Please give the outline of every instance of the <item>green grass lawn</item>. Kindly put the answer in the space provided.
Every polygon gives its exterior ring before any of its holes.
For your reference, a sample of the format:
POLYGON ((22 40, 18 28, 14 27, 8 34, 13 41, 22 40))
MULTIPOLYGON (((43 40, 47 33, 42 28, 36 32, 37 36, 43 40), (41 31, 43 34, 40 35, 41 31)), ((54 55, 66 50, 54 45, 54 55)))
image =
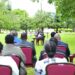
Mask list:
POLYGON ((66 43, 68 43, 70 50, 71 54, 75 53, 75 33, 62 33, 61 36, 62 40, 66 43))
MULTIPOLYGON (((62 42, 63 41, 66 43, 68 43, 71 54, 75 53, 75 33, 63 33, 59 34, 61 35, 62 42)), ((43 48, 43 46, 41 45, 39 46, 35 45, 37 56, 36 54, 37 58, 39 58, 40 52, 43 48)), ((28 71, 28 75, 32 75, 34 74, 33 71, 34 73, 34 69, 30 69, 32 70, 28 71), (31 71, 31 74, 30 73, 31 71)), ((49 34, 47 39, 47 35, 45 39, 46 40, 48 40, 50 38, 50 34, 49 34)))
MULTIPOLYGON (((65 41, 63 42, 68 43, 70 50, 71 54, 75 53, 75 33, 60 33, 62 41, 65 41)), ((36 51, 37 60, 39 58, 40 52, 43 48, 43 46, 42 45, 36 46, 38 45, 35 45, 36 51)), ((28 75, 34 75, 34 69, 30 68, 27 68, 27 71, 28 75)), ((0 41, 4 44, 5 44, 4 37, 5 39, 5 34, 0 34, 0 41)), ((31 41, 34 36, 28 36, 28 40, 31 41)), ((45 40, 48 40, 50 37, 50 33, 47 38, 47 36, 44 37, 46 37, 45 40)))

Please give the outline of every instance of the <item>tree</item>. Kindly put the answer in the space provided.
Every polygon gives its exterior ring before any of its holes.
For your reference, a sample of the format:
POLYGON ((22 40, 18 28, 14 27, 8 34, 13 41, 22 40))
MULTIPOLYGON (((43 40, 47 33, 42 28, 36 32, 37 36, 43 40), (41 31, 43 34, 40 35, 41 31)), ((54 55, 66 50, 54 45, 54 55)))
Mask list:
POLYGON ((26 27, 27 28, 26 18, 27 20, 28 16, 28 13, 24 10, 17 9, 12 11, 15 16, 17 16, 19 20, 20 28, 27 31, 26 27))
POLYGON ((32 28, 32 22, 31 24, 32 20, 28 15, 28 13, 24 10, 16 9, 18 10, 14 10, 13 12, 17 17, 18 15, 18 17, 20 20, 20 27, 21 29, 26 31, 26 33, 28 29, 32 28))
POLYGON ((74 24, 75 18, 74 20, 75 16, 75 1, 73 0, 48 0, 49 3, 55 2, 54 3, 56 7, 56 15, 60 14, 62 16, 60 16, 63 23, 63 28, 64 26, 64 21, 66 23, 65 27, 67 27, 68 29, 68 27, 73 29, 74 32, 75 28, 75 24, 74 26, 75 22, 74 24))
POLYGON ((1 34, 1 29, 3 29, 4 23, 1 19, 0 22, 0 32, 1 34))
POLYGON ((62 15, 63 19, 66 19, 70 17, 70 18, 75 17, 75 1, 73 0, 47 0, 51 3, 54 2, 56 7, 57 13, 60 13, 62 15))
POLYGON ((51 15, 51 13, 49 13, 42 11, 43 12, 39 11, 38 11, 34 17, 34 23, 35 23, 34 27, 36 28, 40 28, 51 27, 51 23, 53 22, 51 15))
POLYGON ((75 31, 75 19, 74 18, 70 18, 70 19, 66 21, 68 28, 72 28, 73 31, 75 31))

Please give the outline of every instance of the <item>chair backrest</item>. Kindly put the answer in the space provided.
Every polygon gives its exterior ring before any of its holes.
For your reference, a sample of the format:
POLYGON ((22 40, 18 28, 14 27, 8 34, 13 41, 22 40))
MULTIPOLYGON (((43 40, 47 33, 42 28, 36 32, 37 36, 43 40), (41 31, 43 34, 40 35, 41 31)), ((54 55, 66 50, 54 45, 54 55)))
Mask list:
POLYGON ((32 48, 30 47, 21 47, 22 50, 26 57, 26 63, 25 63, 27 67, 33 66, 32 57, 32 48))
POLYGON ((72 54, 68 57, 70 58, 70 62, 72 62, 72 64, 75 57, 75 54, 72 54))
POLYGON ((74 64, 66 63, 54 63, 56 64, 51 64, 47 65, 46 70, 46 75, 75 75, 75 65, 74 64))
POLYGON ((12 55, 12 57, 16 63, 18 67, 19 69, 20 67, 21 60, 20 57, 16 55, 12 55))
POLYGON ((0 75, 12 75, 12 71, 11 67, 3 65, 0 65, 0 75))
POLYGON ((58 45, 56 51, 55 57, 60 57, 61 58, 65 57, 66 49, 67 48, 63 45, 58 45))

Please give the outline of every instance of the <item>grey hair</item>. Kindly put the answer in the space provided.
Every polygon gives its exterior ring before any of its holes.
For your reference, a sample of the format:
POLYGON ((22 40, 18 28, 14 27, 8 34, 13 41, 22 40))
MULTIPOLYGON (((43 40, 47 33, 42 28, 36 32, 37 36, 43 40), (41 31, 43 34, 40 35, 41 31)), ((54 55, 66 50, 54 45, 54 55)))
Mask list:
POLYGON ((60 40, 61 40, 61 37, 57 32, 54 36, 55 39, 60 40))

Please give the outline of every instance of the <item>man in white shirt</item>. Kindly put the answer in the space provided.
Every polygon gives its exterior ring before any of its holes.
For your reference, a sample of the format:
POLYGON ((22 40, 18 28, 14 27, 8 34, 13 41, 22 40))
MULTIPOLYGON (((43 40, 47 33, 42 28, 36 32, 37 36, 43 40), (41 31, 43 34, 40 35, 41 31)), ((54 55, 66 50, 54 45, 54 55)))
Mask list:
POLYGON ((11 67, 12 71, 12 75, 19 75, 19 71, 18 67, 16 63, 12 58, 11 56, 0 56, 0 65, 6 65, 11 67))
POLYGON ((47 65, 53 63, 67 63, 67 60, 64 58, 59 58, 53 57, 55 58, 46 58, 40 61, 37 61, 35 67, 35 75, 46 75, 46 74, 45 70, 47 65))
POLYGON ((67 62, 66 58, 60 58, 54 57, 54 56, 56 52, 56 46, 55 42, 51 41, 49 42, 47 42, 45 46, 45 50, 48 55, 48 57, 42 60, 36 62, 35 69, 35 75, 46 75, 46 66, 51 63, 67 63, 67 62))
POLYGON ((1 54, 3 47, 2 43, 0 41, 0 65, 5 65, 11 67, 12 71, 12 75, 19 75, 19 70, 17 65, 13 58, 10 56, 2 56, 1 54))

